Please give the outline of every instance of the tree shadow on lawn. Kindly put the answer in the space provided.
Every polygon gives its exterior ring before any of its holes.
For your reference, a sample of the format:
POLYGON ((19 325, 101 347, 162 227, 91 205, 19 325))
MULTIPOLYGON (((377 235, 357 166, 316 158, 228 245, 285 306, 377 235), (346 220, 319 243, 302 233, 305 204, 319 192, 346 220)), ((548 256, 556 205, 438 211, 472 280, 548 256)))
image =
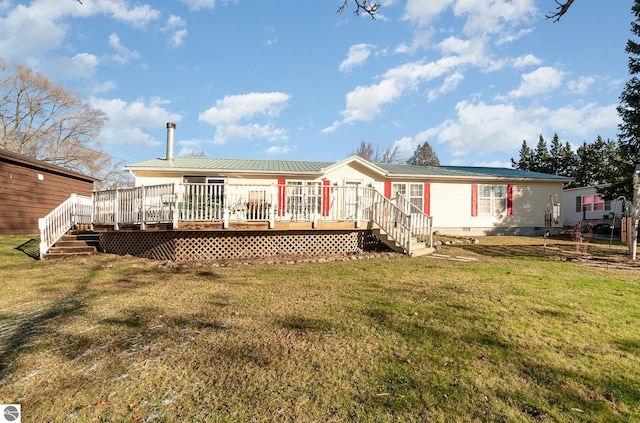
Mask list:
MULTIPOLYGON (((504 411, 510 409, 534 419, 566 419, 574 422, 575 409, 582 410, 584 417, 595 419, 633 418, 633 404, 640 403, 640 392, 634 389, 638 381, 632 376, 625 374, 589 372, 579 365, 587 354, 562 349, 555 351, 532 349, 529 343, 520 343, 504 332, 499 322, 469 308, 453 308, 449 305, 427 305, 429 319, 424 319, 427 310, 420 310, 415 316, 372 303, 370 308, 360 311, 367 317, 380 336, 403 341, 395 346, 406 356, 383 353, 375 370, 372 384, 379 391, 360 394, 355 398, 364 407, 400 417, 407 414, 430 420, 440 413, 477 418, 483 421, 507 421, 511 418, 504 411), (516 380, 521 382, 500 384, 498 389, 492 388, 493 384, 482 384, 483 375, 490 375, 492 379, 516 380), (456 410, 460 403, 469 405, 469 401, 478 406, 475 410, 456 410), (553 362, 549 362, 548 353, 558 356, 553 362), (485 400, 468 400, 475 396, 485 400), (436 362, 447 358, 450 362, 436 362)), ((539 318, 563 322, 572 317, 565 313, 539 309, 539 318)), ((638 347, 636 340, 617 340, 613 346, 623 351, 638 347)))
MULTIPOLYGON (((104 278, 103 273, 111 268, 100 262, 89 268, 81 267, 82 276, 69 293, 63 294, 62 298, 44 307, 29 313, 9 315, 0 315, 0 322, 4 328, 4 333, 0 334, 0 383, 11 375, 13 362, 23 355, 29 354, 32 346, 42 342, 56 342, 55 348, 60 350, 69 358, 79 357, 103 341, 96 338, 71 335, 65 330, 65 325, 73 318, 82 315, 92 302, 106 296, 131 293, 142 286, 160 282, 165 278, 170 278, 173 272, 156 268, 136 267, 129 268, 126 273, 108 284, 101 283, 93 284, 96 279, 104 278), (150 272, 157 274, 152 281, 148 281, 150 272), (140 280, 136 280, 138 276, 144 276, 140 280)), ((121 315, 103 320, 97 323, 122 326, 137 330, 147 327, 150 317, 158 314, 155 308, 135 308, 123 311, 121 315)), ((61 294, 60 288, 43 281, 39 289, 47 297, 53 293, 61 294)), ((121 347, 126 348, 126 340, 121 347)))
POLYGON ((610 246, 608 240, 594 240, 586 245, 586 256, 583 252, 583 246, 579 246, 579 251, 571 240, 554 238, 547 238, 546 246, 543 240, 539 243, 521 244, 509 243, 505 240, 504 245, 468 244, 457 244, 456 247, 476 254, 490 257, 521 258, 529 257, 544 258, 567 260, 577 257, 591 257, 601 259, 607 259, 619 261, 624 260, 628 257, 628 250, 622 249, 618 241, 610 246))

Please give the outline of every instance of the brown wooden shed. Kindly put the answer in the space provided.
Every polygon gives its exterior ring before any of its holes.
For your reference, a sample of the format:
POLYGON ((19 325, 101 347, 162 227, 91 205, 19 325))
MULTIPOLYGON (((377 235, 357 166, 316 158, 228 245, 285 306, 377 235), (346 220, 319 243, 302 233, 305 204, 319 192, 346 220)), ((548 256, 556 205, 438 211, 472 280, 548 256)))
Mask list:
POLYGON ((95 184, 98 180, 46 162, 0 148, 0 234, 38 234, 38 219, 43 217, 67 199, 73 194, 90 196, 95 184))

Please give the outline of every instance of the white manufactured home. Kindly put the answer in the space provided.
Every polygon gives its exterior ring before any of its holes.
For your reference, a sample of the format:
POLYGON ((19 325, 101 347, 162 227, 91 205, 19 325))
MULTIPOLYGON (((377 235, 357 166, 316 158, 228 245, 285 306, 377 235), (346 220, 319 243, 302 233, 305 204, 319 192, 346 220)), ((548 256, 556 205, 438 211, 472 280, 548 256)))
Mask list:
MULTIPOLYGON (((68 203, 64 212, 54 212, 42 226, 49 228, 49 222, 91 222, 91 227, 102 229, 101 246, 105 251, 171 260, 238 258, 288 254, 342 254, 356 253, 382 245, 405 254, 418 255, 430 251, 434 232, 459 236, 495 235, 541 235, 548 231, 559 231, 562 223, 559 206, 563 188, 570 178, 505 168, 439 166, 372 163, 356 155, 337 162, 262 160, 173 156, 173 124, 167 124, 167 156, 125 166, 135 178, 135 188, 93 192, 90 216, 74 216, 75 204, 68 203)), ((42 232, 41 250, 45 251, 70 224, 57 224, 42 232)))
POLYGON ((611 223, 614 218, 618 219, 622 216, 623 210, 623 200, 618 200, 610 201, 605 199, 597 193, 598 186, 589 186, 587 187, 568 188, 563 191, 562 209, 562 213, 565 226, 572 226, 585 221, 593 224, 604 223, 611 223))
MULTIPOLYGON (((447 235, 478 235, 505 234, 542 235, 545 229, 545 215, 548 215, 550 204, 560 204, 564 184, 571 180, 564 177, 504 168, 433 166, 416 166, 400 164, 374 164, 354 155, 339 162, 321 162, 178 157, 171 159, 156 159, 130 165, 126 167, 135 177, 136 187, 165 184, 201 189, 217 187, 213 196, 227 195, 229 203, 254 210, 260 207, 274 208, 274 217, 281 221, 299 220, 302 213, 315 214, 321 219, 328 218, 328 206, 339 199, 335 197, 330 198, 326 196, 339 190, 356 196, 356 188, 375 190, 391 201, 403 196, 415 210, 433 218, 433 229, 447 235)), ((346 204, 357 202, 355 198, 341 198, 346 204)))

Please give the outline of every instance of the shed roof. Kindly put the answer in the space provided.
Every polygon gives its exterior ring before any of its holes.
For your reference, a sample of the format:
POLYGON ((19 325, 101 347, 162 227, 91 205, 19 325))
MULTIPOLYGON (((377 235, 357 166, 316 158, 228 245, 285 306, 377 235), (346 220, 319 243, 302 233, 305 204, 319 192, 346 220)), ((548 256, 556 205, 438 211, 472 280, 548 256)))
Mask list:
POLYGON ((99 179, 83 174, 40 160, 21 154, 0 148, 0 161, 9 162, 22 166, 49 172, 88 182, 99 182, 99 179))

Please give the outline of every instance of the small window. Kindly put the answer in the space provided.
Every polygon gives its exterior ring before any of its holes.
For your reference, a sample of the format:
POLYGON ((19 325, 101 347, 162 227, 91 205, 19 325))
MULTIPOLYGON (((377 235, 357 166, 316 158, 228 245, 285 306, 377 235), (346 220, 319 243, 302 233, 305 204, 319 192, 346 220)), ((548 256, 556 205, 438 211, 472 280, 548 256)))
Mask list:
POLYGON ((610 202, 604 200, 601 196, 596 194, 597 195, 587 195, 581 196, 576 198, 576 212, 580 212, 585 211, 585 212, 610 210, 610 202))
POLYGON ((423 211, 424 201, 424 183, 392 183, 392 198, 394 198, 401 194, 404 197, 414 206, 421 211, 423 211))
POLYGON ((507 185, 478 185, 478 215, 484 215, 497 216, 506 212, 507 204, 507 185))

